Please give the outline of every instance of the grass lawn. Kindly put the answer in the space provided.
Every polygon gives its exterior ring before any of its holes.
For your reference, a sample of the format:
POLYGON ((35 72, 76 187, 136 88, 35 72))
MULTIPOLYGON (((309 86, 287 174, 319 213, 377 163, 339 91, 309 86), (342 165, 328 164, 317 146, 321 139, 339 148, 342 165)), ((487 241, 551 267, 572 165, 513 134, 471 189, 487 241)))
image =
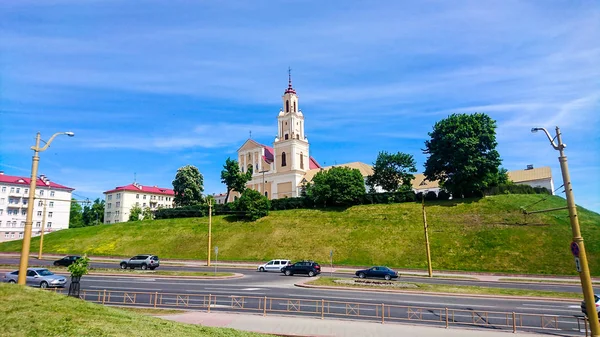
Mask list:
MULTIPOLYGON (((361 266, 386 265, 392 268, 425 270, 427 266, 423 230, 421 207, 420 203, 409 203, 355 206, 345 209, 309 209, 274 211, 255 222, 236 221, 226 216, 213 216, 212 235, 213 245, 219 247, 219 261, 266 261, 276 258, 285 258, 293 260, 310 259, 325 265, 330 264, 329 253, 333 250, 333 264, 337 266, 361 266)), ((569 246, 572 236, 567 210, 533 214, 525 218, 520 209, 523 205, 530 211, 566 206, 565 200, 556 196, 530 195, 500 195, 487 198, 426 202, 433 271, 441 272, 447 270, 497 272, 512 274, 532 274, 577 275, 569 246), (547 198, 531 207, 526 206, 547 198)), ((186 218, 122 223, 58 231, 45 236, 44 248, 47 253, 116 256, 132 256, 141 252, 151 253, 167 259, 206 259, 207 232, 208 218, 186 218)), ((592 276, 600 276, 600 215, 579 207, 579 218, 592 276)), ((0 252, 18 252, 21 248, 21 241, 0 242, 0 252)), ((35 237, 31 243, 31 251, 38 250, 39 238, 35 237)))
POLYGON ((2 301, 0 308, 0 330, 3 336, 46 336, 77 337, 81 336, 98 337, 112 336, 119 337, 155 336, 190 337, 204 336, 209 337, 236 337, 267 336, 261 334, 246 332, 224 328, 215 328, 184 324, 165 320, 111 307, 103 306, 43 290, 6 284, 0 284, 0 297, 2 301))
MULTIPOLYGON (((393 289, 407 291, 412 291, 420 293, 433 292, 469 294, 497 295, 508 296, 523 296, 538 297, 575 299, 579 300, 583 298, 582 294, 562 292, 542 291, 515 289, 496 288, 473 286, 458 286, 446 285, 426 284, 401 281, 391 281, 393 282, 406 284, 406 287, 397 287, 399 288, 389 287, 389 288, 364 284, 344 284, 336 283, 335 280, 348 280, 339 278, 321 277, 319 279, 307 282, 306 284, 313 285, 340 287, 365 288, 368 289, 393 289)), ((389 282, 382 280, 380 282, 389 282)))
MULTIPOLYGON (((504 282, 516 282, 523 283, 521 282, 542 283, 550 283, 569 284, 573 284, 577 285, 582 283, 580 280, 554 280, 550 279, 546 280, 542 279, 518 278, 500 278, 497 280, 504 282)), ((600 281, 598 281, 592 280, 592 284, 600 284, 600 281)))

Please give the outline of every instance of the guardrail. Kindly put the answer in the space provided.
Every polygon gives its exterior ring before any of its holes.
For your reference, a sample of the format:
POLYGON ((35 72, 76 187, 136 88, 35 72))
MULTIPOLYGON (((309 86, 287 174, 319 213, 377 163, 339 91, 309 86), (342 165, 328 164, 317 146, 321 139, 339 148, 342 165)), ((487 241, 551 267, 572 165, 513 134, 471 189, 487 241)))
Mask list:
MULTIPOLYGON (((287 314, 321 318, 341 317, 348 319, 376 321, 383 324, 389 322, 424 322, 447 328, 452 325, 509 330, 515 333, 519 330, 537 330, 570 332, 571 334, 588 336, 588 323, 585 317, 574 316, 471 310, 433 307, 429 307, 337 301, 321 299, 322 300, 229 295, 192 294, 101 290, 82 290, 79 298, 95 303, 115 305, 131 305, 156 308, 177 308, 206 310, 210 314, 211 310, 228 311, 247 311, 265 316, 269 313, 287 314)), ((65 289, 53 288, 55 292, 66 293, 65 289)))

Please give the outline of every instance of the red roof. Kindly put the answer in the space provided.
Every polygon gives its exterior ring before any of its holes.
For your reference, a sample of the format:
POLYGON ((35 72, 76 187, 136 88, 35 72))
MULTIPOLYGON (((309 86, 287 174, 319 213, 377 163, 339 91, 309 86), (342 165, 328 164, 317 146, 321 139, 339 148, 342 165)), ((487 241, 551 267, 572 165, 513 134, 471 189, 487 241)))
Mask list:
POLYGON ((129 185, 117 187, 115 189, 103 192, 105 194, 121 191, 131 191, 158 194, 174 196, 174 191, 171 189, 154 186, 145 186, 137 184, 129 184, 129 185))
MULTIPOLYGON (((30 186, 31 179, 28 177, 23 177, 6 175, 2 173, 0 176, 0 183, 3 183, 15 185, 30 186)), ((52 182, 43 175, 41 175, 36 182, 36 187, 43 187, 68 190, 69 191, 73 191, 73 188, 68 187, 52 182)))
POLYGON ((309 159, 309 169, 314 169, 319 168, 321 167, 315 159, 311 156, 309 159))
POLYGON ((274 152, 272 147, 264 145, 261 144, 264 149, 264 151, 265 155, 263 157, 266 162, 270 164, 271 163, 274 161, 274 152))

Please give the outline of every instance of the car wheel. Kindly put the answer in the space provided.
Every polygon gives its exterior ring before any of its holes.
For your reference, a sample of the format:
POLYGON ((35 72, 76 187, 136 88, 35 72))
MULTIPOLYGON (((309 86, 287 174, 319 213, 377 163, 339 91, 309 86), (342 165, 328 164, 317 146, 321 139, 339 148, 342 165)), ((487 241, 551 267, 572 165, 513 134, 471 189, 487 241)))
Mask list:
POLYGON ((390 280, 391 278, 391 276, 389 275, 385 275, 384 279, 385 277, 385 280, 390 280))
POLYGON ((58 262, 54 262, 54 266, 59 266, 59 263, 58 262))
POLYGON ((46 281, 42 281, 40 284, 40 288, 44 288, 43 289, 48 287, 48 283, 46 281))
POLYGON ((147 265, 146 264, 142 264, 141 267, 142 270, 146 270, 147 269, 147 265))
POLYGON ((259 270, 260 272, 264 272, 266 270, 262 267, 260 267, 259 270))
POLYGON ((365 274, 363 273, 359 273, 358 277, 359 275, 359 278, 363 279, 361 278, 365 278, 365 274))
POLYGON ((311 270, 310 272, 309 270, 308 276, 311 277, 315 276, 315 272, 311 270))
POLYGON ((127 264, 125 263, 121 263, 120 266, 121 269, 126 269, 127 268, 127 264))
POLYGON ((14 280, 9 280, 9 283, 15 284, 17 282, 14 280))
POLYGON ((291 276, 292 274, 290 270, 285 270, 285 275, 287 276, 291 276))

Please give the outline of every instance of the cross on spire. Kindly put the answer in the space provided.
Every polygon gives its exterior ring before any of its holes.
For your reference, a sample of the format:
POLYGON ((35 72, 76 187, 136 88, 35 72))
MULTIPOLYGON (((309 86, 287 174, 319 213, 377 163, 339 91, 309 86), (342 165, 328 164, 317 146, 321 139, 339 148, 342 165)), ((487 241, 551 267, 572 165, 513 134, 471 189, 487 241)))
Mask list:
POLYGON ((249 133, 249 137, 251 140, 252 136, 252 132, 250 129, 249 133))
POLYGON ((296 91, 293 89, 292 84, 291 71, 291 67, 288 67, 288 87, 286 91, 285 90, 286 95, 287 93, 291 93, 296 94, 296 91))

